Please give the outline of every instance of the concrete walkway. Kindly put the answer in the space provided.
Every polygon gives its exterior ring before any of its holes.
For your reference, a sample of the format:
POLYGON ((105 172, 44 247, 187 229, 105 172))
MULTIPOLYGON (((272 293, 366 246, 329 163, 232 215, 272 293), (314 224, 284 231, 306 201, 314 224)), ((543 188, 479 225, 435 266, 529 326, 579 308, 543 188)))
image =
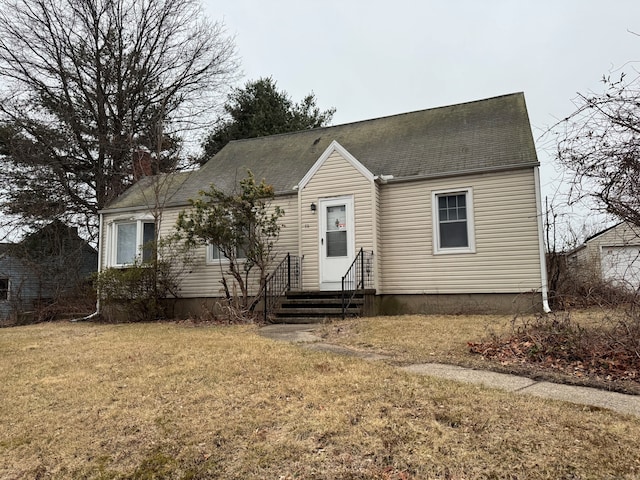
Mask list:
MULTIPOLYGON (((444 364, 425 363, 401 367, 401 370, 411 373, 447 379, 455 381, 482 385, 515 393, 531 395, 543 398, 558 400, 612 410, 616 412, 640 417, 640 396, 630 395, 590 388, 533 380, 529 378, 444 364)), ((275 340, 299 344, 305 348, 318 351, 327 351, 338 354, 353 356, 372 361, 389 359, 392 357, 354 350, 346 347, 324 343, 321 337, 315 335, 319 325, 302 324, 298 325, 286 324, 276 324, 260 328, 259 332, 262 336, 275 340)))

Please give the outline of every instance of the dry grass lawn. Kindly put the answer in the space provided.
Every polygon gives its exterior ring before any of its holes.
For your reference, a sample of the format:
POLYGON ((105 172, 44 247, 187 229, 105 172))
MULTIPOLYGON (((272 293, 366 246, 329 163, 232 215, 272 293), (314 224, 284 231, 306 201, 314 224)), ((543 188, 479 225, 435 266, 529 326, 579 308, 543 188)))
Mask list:
POLYGON ((417 315, 362 318, 328 324, 323 327, 323 335, 328 342, 341 344, 355 348, 376 351, 394 356, 395 362, 403 364, 433 362, 455 363, 481 367, 488 364, 477 355, 470 355, 467 342, 480 339, 495 334, 502 334, 509 331, 513 317, 509 316, 471 315, 466 316, 442 315, 423 316, 417 315))
MULTIPOLYGON (((530 363, 509 362, 504 364, 494 360, 488 360, 477 354, 472 354, 467 343, 490 339, 494 336, 508 336, 515 330, 534 323, 537 319, 533 316, 514 316, 481 315, 473 316, 433 315, 427 316, 406 315, 402 316, 354 319, 325 325, 322 331, 325 341, 351 347, 390 355, 394 358, 391 363, 400 364, 439 362, 523 375, 538 379, 600 388, 640 395, 640 383, 630 380, 614 381, 581 375, 570 375, 565 372, 530 363)), ((553 313, 560 318, 568 318, 574 323, 587 328, 616 323, 623 318, 624 310, 593 308, 566 312, 553 313)))
MULTIPOLYGON (((177 479, 415 479, 538 478, 561 479, 640 478, 640 419, 596 409, 516 395, 404 373, 389 365, 312 351, 258 337, 253 327, 194 327, 175 323, 114 325, 53 323, 0 330, 0 478, 177 479)), ((423 353, 417 353, 394 334, 379 347, 404 353, 407 359, 424 355, 440 359, 459 348, 456 342, 449 342, 447 332, 424 325, 423 353)), ((458 317, 455 332, 465 328, 464 317, 458 317)), ((478 319, 466 317, 474 330, 478 319)))

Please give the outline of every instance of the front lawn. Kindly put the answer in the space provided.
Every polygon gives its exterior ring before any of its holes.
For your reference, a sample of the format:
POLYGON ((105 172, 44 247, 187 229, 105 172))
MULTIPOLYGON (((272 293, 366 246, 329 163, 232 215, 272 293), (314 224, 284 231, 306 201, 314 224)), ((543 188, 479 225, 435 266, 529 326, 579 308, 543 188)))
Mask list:
MULTIPOLYGON (((593 408, 550 401, 404 373, 390 365, 304 349, 258 337, 254 327, 193 326, 168 323, 114 325, 51 323, 0 330, 0 478, 183 479, 214 478, 237 479, 313 479, 636 478, 640 477, 640 419, 593 408)), ((425 334, 437 333, 426 325, 425 334)))
POLYGON ((637 327, 631 330, 626 310, 592 308, 565 312, 557 312, 545 317, 482 315, 472 316, 434 315, 426 316, 412 315, 355 319, 326 325, 321 332, 327 342, 391 355, 394 364, 440 362, 527 376, 537 379, 599 388, 640 395, 640 384, 637 327))

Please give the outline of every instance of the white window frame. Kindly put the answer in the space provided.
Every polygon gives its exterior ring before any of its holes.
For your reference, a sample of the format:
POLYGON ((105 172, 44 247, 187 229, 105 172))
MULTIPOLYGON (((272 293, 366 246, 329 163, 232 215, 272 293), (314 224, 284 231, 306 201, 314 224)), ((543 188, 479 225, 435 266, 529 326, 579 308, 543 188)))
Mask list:
MULTIPOLYGON (((208 265, 219 264, 225 264, 229 262, 229 259, 222 254, 217 247, 212 244, 206 244, 206 262, 208 265), (218 250, 219 253, 218 258, 214 258, 214 249, 218 250)), ((239 262, 244 262, 246 259, 246 257, 237 256, 236 259, 239 262)))
POLYGON ((115 219, 111 224, 111 267, 124 268, 134 265, 135 261, 142 261, 144 240, 144 224, 154 224, 155 234, 158 230, 159 226, 152 217, 144 217, 140 218, 115 219), (118 263, 118 226, 126 224, 136 224, 136 237, 135 258, 133 262, 129 263, 118 263))
POLYGON ((432 191, 431 204, 432 202, 433 240, 433 255, 469 253, 475 253, 476 251, 473 201, 473 187, 458 188, 432 191), (438 202, 438 198, 444 196, 462 195, 465 194, 466 204, 466 212, 467 234, 468 245, 465 247, 440 247, 440 224, 438 202))

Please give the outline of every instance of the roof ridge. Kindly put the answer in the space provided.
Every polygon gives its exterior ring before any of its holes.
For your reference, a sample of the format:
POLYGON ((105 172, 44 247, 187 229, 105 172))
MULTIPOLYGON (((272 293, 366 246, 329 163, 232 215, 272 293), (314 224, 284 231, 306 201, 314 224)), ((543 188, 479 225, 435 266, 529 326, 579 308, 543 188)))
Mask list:
POLYGON ((354 124, 371 122, 373 121, 387 119, 398 117, 411 115, 413 114, 442 109, 451 109, 462 106, 478 103, 493 101, 502 98, 510 97, 511 96, 524 95, 524 92, 514 92, 512 93, 499 95, 481 99, 471 100, 454 104, 449 104, 432 107, 393 114, 356 121, 324 128, 328 128, 354 124))
POLYGON ((524 96, 524 92, 514 92, 481 99, 471 100, 454 104, 443 105, 393 114, 338 124, 321 127, 300 130, 289 132, 232 140, 227 143, 240 143, 250 141, 254 141, 257 139, 274 138, 278 138, 286 136, 298 135, 307 132, 325 132, 337 128, 360 124, 370 123, 381 120, 396 118, 429 111, 433 111, 443 109, 452 109, 458 107, 479 103, 492 101, 513 96, 524 96))
POLYGON ((635 226, 631 223, 625 220, 622 220, 608 227, 603 229, 598 232, 591 235, 584 240, 583 245, 592 240, 624 224, 628 224, 632 230, 635 226))

